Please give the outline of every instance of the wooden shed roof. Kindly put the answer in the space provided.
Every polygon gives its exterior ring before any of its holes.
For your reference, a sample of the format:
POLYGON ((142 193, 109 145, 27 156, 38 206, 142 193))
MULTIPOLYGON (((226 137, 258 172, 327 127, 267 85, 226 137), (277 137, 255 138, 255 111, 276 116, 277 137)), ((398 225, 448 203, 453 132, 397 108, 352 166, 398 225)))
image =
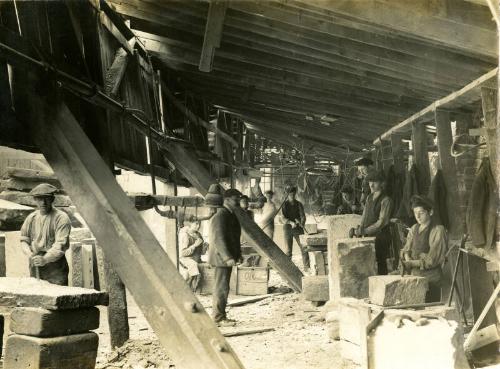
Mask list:
MULTIPOLYGON (((326 147, 360 151, 389 129, 443 97, 450 94, 491 71, 497 64, 497 32, 489 8, 475 1, 379 0, 307 0, 203 2, 136 0, 108 0, 112 7, 130 21, 130 27, 153 55, 165 65, 177 72, 180 83, 222 109, 243 118, 249 128, 279 142, 290 144, 299 142, 326 147)), ((466 110, 470 107, 464 105, 456 108, 466 110)))

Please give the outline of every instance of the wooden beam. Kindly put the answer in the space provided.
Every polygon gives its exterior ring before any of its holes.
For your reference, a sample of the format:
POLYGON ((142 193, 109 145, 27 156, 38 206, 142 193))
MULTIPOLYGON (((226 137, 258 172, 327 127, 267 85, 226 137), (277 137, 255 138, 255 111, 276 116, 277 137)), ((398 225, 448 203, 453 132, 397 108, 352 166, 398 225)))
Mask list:
POLYGON ((104 84, 104 89, 106 93, 112 96, 116 96, 121 83, 125 74, 127 68, 128 62, 128 56, 127 52, 123 48, 119 48, 115 55, 113 62, 106 72, 104 84))
POLYGON ((427 121, 431 118, 434 111, 439 108, 446 109, 456 109, 479 100, 481 97, 481 88, 487 85, 495 84, 497 79, 498 69, 497 67, 479 78, 473 81, 461 89, 441 99, 437 100, 430 105, 395 126, 383 134, 382 134, 381 139, 386 139, 393 133, 402 132, 407 131, 412 124, 427 121))
POLYGON ((243 368, 243 365, 177 271, 148 227, 132 205, 66 105, 52 96, 45 101, 33 93, 33 86, 38 85, 36 80, 22 83, 20 76, 16 81, 17 90, 16 101, 18 118, 29 127, 36 142, 97 239, 105 254, 122 280, 130 291, 170 357, 178 367, 196 369, 203 362, 204 367, 213 369, 228 368, 243 368))
POLYGON ((425 125, 421 124, 415 124, 415 122, 412 126, 412 136, 413 154, 414 164, 417 166, 418 176, 417 180, 419 185, 419 190, 420 194, 427 195, 430 184, 430 171, 428 151, 428 137, 425 125))
POLYGON ((486 130, 486 138, 488 153, 490 160, 490 164, 493 175, 495 179, 498 171, 497 166, 498 166, 497 159, 498 155, 497 140, 497 107, 498 89, 483 88, 481 90, 481 98, 484 121, 484 126, 486 130))
POLYGON ((203 72, 211 72, 213 61, 216 48, 219 48, 222 36, 224 20, 227 7, 227 3, 223 1, 212 0, 210 1, 205 30, 203 45, 200 58, 199 66, 199 70, 203 72))
POLYGON ((439 162, 446 188, 446 200, 449 223, 449 227, 448 231, 451 239, 460 239, 464 232, 463 225, 464 214, 460 205, 460 198, 456 163, 455 158, 451 156, 450 152, 453 141, 451 126, 451 121, 449 112, 437 109, 435 113, 435 119, 437 134, 437 141, 439 157, 439 162))
MULTIPOLYGON (((491 20, 485 17, 482 22, 474 22, 474 24, 460 23, 460 19, 451 19, 446 13, 446 9, 440 8, 441 14, 436 14, 435 4, 430 5, 427 0, 417 0, 409 2, 396 3, 386 0, 366 0, 361 3, 357 1, 351 0, 331 3, 320 0, 308 0, 307 3, 329 11, 335 14, 354 19, 360 23, 367 23, 387 32, 396 32, 426 42, 430 42, 467 53, 492 57, 496 57, 498 51, 496 34, 491 20), (408 19, 413 20, 408 23, 408 19)), ((463 20, 468 14, 464 13, 460 15, 463 20)))
POLYGON ((161 80, 162 92, 173 104, 177 109, 181 112, 193 123, 201 126, 214 133, 218 136, 230 143, 234 146, 238 148, 238 143, 233 137, 214 126, 214 125, 207 122, 196 115, 185 106, 182 102, 177 99, 167 86, 164 81, 161 80))

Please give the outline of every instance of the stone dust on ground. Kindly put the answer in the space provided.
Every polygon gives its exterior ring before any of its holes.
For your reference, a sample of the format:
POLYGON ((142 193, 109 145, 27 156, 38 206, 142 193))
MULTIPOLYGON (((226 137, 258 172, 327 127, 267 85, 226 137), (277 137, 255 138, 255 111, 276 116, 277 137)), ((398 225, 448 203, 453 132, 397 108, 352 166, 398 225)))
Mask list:
MULTIPOLYGON (((304 369, 308 368, 321 369, 341 368, 348 369, 357 368, 352 364, 342 359, 340 355, 340 345, 338 341, 331 341, 327 334, 322 307, 313 307, 311 303, 302 299, 301 295, 296 293, 276 295, 261 301, 240 306, 228 308, 228 317, 237 320, 238 324, 234 327, 220 329, 223 333, 238 330, 274 327, 274 331, 226 338, 237 354, 246 369, 304 369)), ((98 332, 100 336, 99 352, 96 369, 158 369, 175 368, 174 364, 169 360, 165 350, 160 346, 157 338, 131 296, 129 298, 129 313, 130 339, 124 347, 111 351, 109 344, 109 334, 107 326, 106 308, 101 308, 101 327, 98 332)), ((275 271, 271 269, 269 285, 281 291, 286 285, 275 271)), ((197 296, 206 309, 207 313, 211 313, 211 296, 197 296)), ((243 297, 241 296, 230 296, 229 301, 243 297)))

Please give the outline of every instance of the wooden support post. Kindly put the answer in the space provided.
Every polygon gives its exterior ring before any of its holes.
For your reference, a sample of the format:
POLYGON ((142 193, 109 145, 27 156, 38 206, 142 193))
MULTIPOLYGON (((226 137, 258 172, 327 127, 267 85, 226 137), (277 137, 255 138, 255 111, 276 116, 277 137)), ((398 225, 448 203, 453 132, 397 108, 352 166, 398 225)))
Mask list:
POLYGON ((455 158, 451 156, 450 151, 453 140, 451 128, 450 114, 446 111, 436 110, 435 114, 435 118, 437 133, 437 139, 439 158, 440 169, 442 170, 446 188, 447 211, 449 216, 449 232, 452 239, 459 239, 463 233, 463 221, 464 215, 460 206, 460 201, 456 163, 455 158))
POLYGON ((486 138, 492 173, 496 177, 498 172, 497 153, 497 130, 496 132, 497 124, 497 90, 482 87, 481 90, 482 107, 484 119, 484 125, 486 129, 486 138))
POLYGON ((216 48, 220 47, 221 37, 222 39, 223 26, 227 5, 226 1, 214 1, 210 1, 205 30, 204 39, 199 65, 199 70, 205 72, 211 72, 216 48))
POLYGON ((38 86, 37 81, 20 81, 23 76, 19 73, 16 100, 18 119, 29 127, 34 139, 94 234, 108 259, 133 296, 170 357, 178 368, 197 369, 203 363, 204 368, 214 369, 227 368, 244 368, 241 362, 180 275, 152 233, 119 186, 108 167, 95 149, 65 104, 52 96, 44 100, 33 92, 33 86, 38 86))
POLYGON ((419 185, 419 189, 420 193, 426 195, 428 191, 430 184, 430 169, 427 142, 428 137, 425 124, 412 123, 412 140, 413 148, 414 162, 417 167, 418 178, 417 179, 419 185))
POLYGON ((104 84, 104 88, 107 94, 109 94, 112 96, 116 96, 124 75, 127 68, 128 62, 128 54, 123 48, 119 48, 115 55, 113 62, 106 72, 104 84))

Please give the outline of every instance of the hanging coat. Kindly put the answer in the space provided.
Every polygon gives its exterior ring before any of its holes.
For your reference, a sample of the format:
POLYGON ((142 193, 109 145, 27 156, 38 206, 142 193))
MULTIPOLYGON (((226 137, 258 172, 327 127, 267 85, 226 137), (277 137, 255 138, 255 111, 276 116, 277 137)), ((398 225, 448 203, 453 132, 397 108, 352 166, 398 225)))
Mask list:
POLYGON ((447 208, 447 203, 446 196, 447 192, 443 176, 441 169, 438 169, 433 179, 431 185, 429 189, 429 193, 428 197, 433 201, 434 205, 433 219, 434 223, 438 225, 443 225, 449 231, 449 218, 447 208))
POLYGON ((496 211, 497 207, 496 186, 490 167, 489 158, 484 157, 475 178, 472 187, 468 205, 466 220, 468 232, 474 246, 478 247, 487 248, 492 247, 496 228, 496 211))
POLYGON ((412 196, 420 194, 419 189, 417 178, 418 175, 416 166, 414 163, 408 172, 407 171, 404 185, 403 192, 399 209, 396 214, 396 217, 404 222, 408 225, 412 225, 416 223, 414 216, 411 206, 411 200, 412 196))

